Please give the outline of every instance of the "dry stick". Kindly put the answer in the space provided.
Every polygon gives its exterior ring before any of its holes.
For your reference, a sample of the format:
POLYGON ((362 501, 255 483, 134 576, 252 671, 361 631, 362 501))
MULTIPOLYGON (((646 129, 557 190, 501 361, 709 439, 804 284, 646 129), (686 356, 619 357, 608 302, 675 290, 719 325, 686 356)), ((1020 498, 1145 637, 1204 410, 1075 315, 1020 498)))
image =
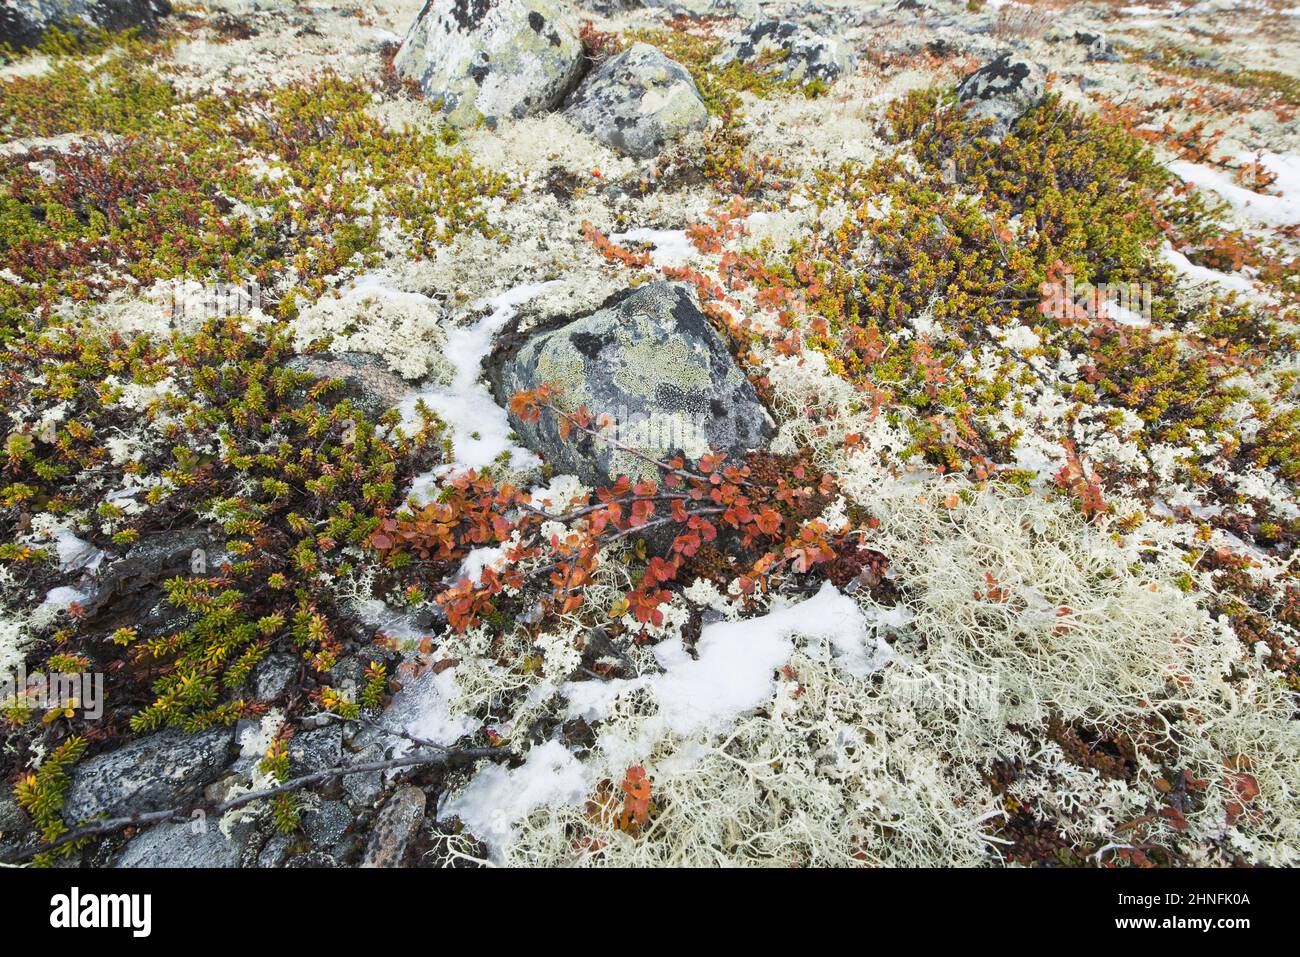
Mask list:
POLYGON ((454 761, 509 757, 513 752, 499 748, 468 748, 464 749, 446 749, 438 754, 420 754, 399 758, 341 766, 307 774, 264 790, 248 792, 218 804, 203 802, 187 806, 94 821, 68 831, 54 841, 16 850, 5 855, 0 861, 7 864, 16 863, 53 850, 71 842, 137 825, 154 824, 190 818, 195 811, 218 816, 251 803, 314 784, 353 774, 430 764, 446 764, 454 761))

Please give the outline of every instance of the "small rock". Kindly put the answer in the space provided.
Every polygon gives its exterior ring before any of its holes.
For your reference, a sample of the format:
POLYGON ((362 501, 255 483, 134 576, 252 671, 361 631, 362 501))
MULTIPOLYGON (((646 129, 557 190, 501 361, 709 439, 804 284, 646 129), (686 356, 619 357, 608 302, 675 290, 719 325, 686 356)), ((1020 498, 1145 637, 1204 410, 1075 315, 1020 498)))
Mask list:
POLYGON ((0 792, 0 856, 21 846, 34 831, 26 814, 11 796, 0 792))
POLYGON ((291 835, 276 831, 268 838, 259 852, 256 861, 256 866, 260 868, 273 868, 283 866, 288 858, 296 839, 291 835))
POLYGON ((705 18, 710 17, 733 17, 747 19, 753 19, 759 15, 760 10, 757 0, 645 0, 644 5, 649 8, 662 9, 675 17, 705 18))
POLYGON ((288 751, 290 762, 290 775, 294 777, 336 767, 342 763, 342 725, 336 721, 328 725, 317 729, 299 731, 289 740, 288 751))
POLYGON ((332 852, 342 839, 354 820, 354 816, 348 807, 342 801, 322 801, 317 807, 304 809, 301 818, 301 824, 303 832, 317 849, 332 852))
POLYGON ((315 869, 336 867, 337 863, 333 857, 327 853, 316 851, 310 851, 291 858, 283 865, 287 868, 308 868, 315 869))
POLYGON ((484 119, 490 126, 503 118, 519 118, 555 108, 578 79, 584 62, 582 46, 575 32, 547 0, 452 0, 444 4, 427 3, 408 33, 393 63, 399 74, 418 82, 431 103, 439 103, 450 124, 469 127, 484 119))
MULTIPOLYGON (((711 449, 728 452, 735 458, 762 445, 772 430, 770 418, 724 343, 683 285, 654 281, 638 288, 616 303, 554 330, 532 336, 510 359, 488 371, 503 405, 517 392, 554 382, 563 389, 557 401, 572 410, 584 405, 593 416, 608 415, 614 419, 604 432, 621 444, 658 458, 679 453, 693 460, 711 449)), ((511 417, 512 426, 528 446, 545 457, 558 474, 572 473, 588 484, 604 484, 623 474, 637 480, 657 477, 655 468, 644 460, 585 435, 561 437, 555 415, 545 413, 537 423, 511 417)))
POLYGON ((0 4, 0 45, 7 45, 16 50, 22 50, 38 44, 46 32, 53 28, 76 34, 92 28, 116 31, 133 28, 149 31, 155 28, 159 18, 171 12, 171 4, 166 0, 3 0, 0 4))
POLYGON ((165 809, 188 800, 221 775, 238 753, 233 727, 218 727, 194 734, 172 729, 135 741, 115 751, 92 758, 75 767, 64 807, 64 814, 69 820, 78 821, 100 814, 111 816, 165 809))
POLYGON ((172 822, 161 824, 144 831, 129 842, 113 866, 123 868, 231 868, 239 866, 244 850, 254 830, 253 821, 238 821, 230 827, 231 834, 227 838, 215 820, 211 822, 172 822))
POLYGON ((857 62, 852 52, 838 39, 822 35, 797 22, 772 19, 763 19, 755 22, 728 40, 726 47, 714 59, 714 66, 723 67, 735 61, 747 64, 756 62, 765 54, 782 56, 773 66, 783 80, 803 82, 818 80, 829 83, 853 71, 857 62))
POLYGON ((265 657, 254 669, 251 676, 253 689, 256 701, 273 701, 283 696, 297 680, 301 666, 300 658, 288 652, 273 652, 265 657))
POLYGON ((704 128, 708 122, 707 111, 689 71, 649 44, 638 43, 608 60, 592 73, 571 96, 563 113, 569 120, 615 151, 638 158, 654 157, 665 144, 691 130, 704 128))
POLYGON ((645 5, 639 0, 575 0, 575 4, 582 9, 607 17, 626 11, 640 8, 645 5))
POLYGON ((1087 47, 1086 60, 1090 62, 1120 62, 1121 58, 1108 41, 1104 35, 1079 31, 1074 33, 1073 38, 1076 43, 1087 47))
POLYGON ((994 125, 983 135, 995 142, 1001 141, 1018 118, 1042 101, 1046 86, 1046 78, 1041 66, 1008 53, 1000 56, 965 78, 958 87, 957 94, 960 101, 971 104, 967 115, 972 119, 991 119, 994 125))
POLYGON ((387 363, 380 357, 360 352, 346 352, 337 354, 323 353, 292 358, 287 364, 290 369, 312 375, 320 379, 338 379, 343 388, 327 394, 326 401, 335 403, 346 398, 370 418, 377 418, 414 394, 416 390, 400 376, 390 371, 387 363))
MULTIPOLYGON (((383 791, 382 771, 348 774, 342 778, 343 789, 355 806, 362 808, 371 808, 383 791)), ((383 760, 384 750, 376 744, 371 744, 360 751, 351 759, 357 763, 365 763, 383 760)))
POLYGON ((424 817, 427 799, 423 791, 417 787, 408 785, 400 789, 385 803, 376 820, 360 866, 370 868, 385 868, 402 866, 411 841, 414 837, 424 817))

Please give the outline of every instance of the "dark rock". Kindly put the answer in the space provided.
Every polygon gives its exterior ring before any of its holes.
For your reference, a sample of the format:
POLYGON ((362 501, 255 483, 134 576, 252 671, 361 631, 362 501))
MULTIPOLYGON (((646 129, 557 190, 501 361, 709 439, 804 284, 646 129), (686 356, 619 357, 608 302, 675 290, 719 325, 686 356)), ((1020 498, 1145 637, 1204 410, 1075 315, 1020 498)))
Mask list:
POLYGON ((1108 41, 1104 35, 1079 31, 1073 34, 1073 38, 1076 43, 1087 47, 1086 60, 1090 62, 1119 62, 1121 58, 1108 41))
POLYGON ((575 0, 576 5, 581 8, 606 17, 622 12, 640 8, 645 5, 639 0, 575 0))
POLYGON ((321 379, 338 379, 343 387, 327 397, 334 402, 347 398, 370 419, 376 418, 414 394, 416 390, 400 376, 392 372, 383 359, 366 353, 345 352, 336 354, 328 353, 294 357, 287 364, 290 369, 309 374, 321 379))
POLYGON ((156 28, 158 19, 170 13, 172 8, 168 0, 0 0, 0 43, 19 51, 37 45, 48 30, 53 28, 79 35, 94 27, 114 32, 135 27, 147 33, 156 28))
POLYGON ((582 46, 574 29, 548 0, 455 0, 436 4, 429 0, 410 29, 393 63, 399 74, 420 84, 429 102, 438 104, 452 125, 471 126, 482 120, 493 126, 500 118, 518 118, 555 108, 579 78, 584 62, 582 46))
POLYGON ((829 83, 853 71, 856 62, 853 53, 839 39, 820 34, 799 23, 787 20, 764 19, 756 21, 728 40, 726 47, 714 59, 714 66, 724 67, 732 62, 754 63, 764 55, 780 54, 780 60, 773 65, 783 80, 804 82, 818 80, 829 83))
POLYGON ((177 610, 169 605, 160 608, 164 594, 161 583, 173 577, 203 577, 216 574, 229 557, 219 543, 203 529, 191 529, 158 533, 145 537, 122 558, 100 566, 91 599, 82 603, 89 617, 109 609, 114 616, 127 618, 145 635, 160 633, 179 617, 177 610))
POLYGON ((689 71, 649 44, 637 43, 604 63, 589 76, 569 98, 563 115, 613 150, 638 158, 655 156, 664 145, 689 131, 704 128, 708 122, 707 111, 689 71))
MULTIPOLYGON (((372 808, 383 791, 383 774, 380 770, 346 775, 342 780, 343 790, 354 805, 360 808, 372 808)), ((362 748, 351 760, 359 764, 384 760, 384 750, 377 742, 362 748)))
POLYGON ((230 826, 230 837, 223 833, 214 818, 210 822, 199 821, 163 823, 141 833, 130 841, 114 865, 121 868, 231 868, 239 866, 245 849, 254 831, 252 820, 239 821, 230 826))
POLYGON ((1041 67, 1027 60, 1007 54, 1003 54, 964 79, 958 87, 957 94, 960 101, 970 104, 968 114, 971 119, 988 119, 994 121, 984 136, 996 142, 1002 140, 1018 118, 1042 101, 1046 86, 1046 77, 1041 67))
POLYGON ((417 787, 408 785, 400 789, 385 803, 376 820, 364 853, 360 866, 368 868, 386 868, 402 866, 411 842, 424 818, 427 800, 423 791, 417 787))
POLYGON ((292 857, 283 866, 287 868, 308 868, 315 869, 336 867, 337 863, 331 855, 320 851, 312 851, 292 857))
MULTIPOLYGON (((602 426, 604 435, 657 459, 680 453, 693 460, 713 448, 736 457, 762 445, 773 429, 768 415, 721 338, 683 285, 658 281, 640 287, 616 303, 563 326, 531 337, 516 353, 488 370, 499 400, 504 404, 517 392, 550 383, 562 387, 556 404, 574 411, 582 405, 594 416, 610 415, 613 421, 602 426)), ((623 474, 637 480, 657 477, 655 468, 640 458, 581 433, 561 438, 556 415, 546 413, 535 424, 512 417, 512 426, 526 445, 544 456, 557 473, 573 473, 589 484, 604 484, 623 474)))
POLYGON ((30 836, 34 834, 34 830, 27 815, 9 794, 0 793, 0 857, 24 844, 30 836))
POLYGON ((254 694, 257 701, 273 701, 284 695, 297 680, 301 669, 301 661, 297 656, 288 652, 272 652, 254 667, 251 677, 254 694))
POLYGON ((260 850, 256 859, 256 866, 260 868, 272 868, 284 866, 295 844, 301 842, 298 837, 276 831, 267 839, 260 850))
POLYGON ((674 17, 687 17, 697 19, 711 17, 737 17, 751 20, 759 14, 759 6, 757 0, 643 0, 646 7, 665 10, 674 17))
POLYGON ((336 721, 324 727, 298 732, 289 740, 288 751, 290 762, 290 774, 294 777, 336 767, 342 763, 342 726, 336 721))
POLYGON ((345 803, 338 801, 322 801, 317 807, 304 809, 301 818, 301 825, 304 833, 316 849, 333 853, 354 821, 354 816, 345 803))
POLYGON ((219 727, 192 734, 173 728, 133 742, 115 751, 88 759, 73 769, 71 782, 64 807, 64 816, 70 820, 79 821, 99 814, 118 815, 165 809, 185 802, 219 777, 238 753, 233 728, 219 727))

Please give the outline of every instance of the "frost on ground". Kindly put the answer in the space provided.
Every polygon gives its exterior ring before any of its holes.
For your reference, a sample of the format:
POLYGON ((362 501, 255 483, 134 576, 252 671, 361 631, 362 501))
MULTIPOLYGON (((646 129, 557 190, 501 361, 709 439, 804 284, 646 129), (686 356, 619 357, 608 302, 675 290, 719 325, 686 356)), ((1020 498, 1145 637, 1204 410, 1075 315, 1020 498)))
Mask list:
MULTIPOLYGON (((643 42, 688 68, 710 116, 643 160, 613 150, 554 110, 455 126, 392 65, 423 4, 209 0, 170 18, 159 35, 49 45, 0 66, 0 675, 105 673, 106 723, 90 729, 74 708, 36 708, 20 687, 0 703, 1 766, 30 827, 0 837, 0 858, 106 866, 147 853, 188 860, 157 831, 64 844, 63 798, 79 767, 148 735, 230 728, 235 744, 203 794, 177 797, 177 813, 337 765, 385 765, 241 807, 220 829, 244 864, 277 867, 306 852, 344 863, 531 865, 1294 865, 1300 862, 1300 498, 1300 75, 1300 23, 1283 4, 1224 0, 1195 4, 890 2, 762 3, 762 14, 843 43, 857 65, 833 81, 793 82, 779 53, 744 65, 716 57, 744 19, 668 17, 658 8, 560 10, 594 64, 643 42), (688 289, 777 426, 768 447, 739 458, 638 462, 655 481, 590 488, 525 447, 518 424, 554 414, 578 446, 631 433, 543 388, 499 404, 486 375, 519 343, 666 278, 688 289), (999 145, 957 99, 957 83, 1004 52, 1041 66, 1050 78, 999 145), (374 817, 407 784, 427 794, 426 813, 400 847, 382 846, 374 817)), ((655 398, 693 408, 663 380, 655 398)))

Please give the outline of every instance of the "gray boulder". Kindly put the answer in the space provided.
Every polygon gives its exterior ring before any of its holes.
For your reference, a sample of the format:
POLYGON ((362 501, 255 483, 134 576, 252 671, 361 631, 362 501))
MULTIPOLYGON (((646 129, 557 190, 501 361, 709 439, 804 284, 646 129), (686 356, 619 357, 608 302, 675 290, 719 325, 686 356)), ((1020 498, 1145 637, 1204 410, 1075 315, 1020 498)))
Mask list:
POLYGON ((437 102, 451 124, 470 127, 482 120, 493 126, 501 118, 518 118, 555 108, 578 80, 584 61, 581 41, 548 0, 455 0, 436 4, 429 0, 409 31, 393 62, 399 74, 418 82, 428 99, 437 102))
POLYGON ((640 8, 645 5, 639 0, 574 0, 576 7, 607 17, 626 11, 640 8))
POLYGON ((1041 67, 1034 63, 1007 53, 1000 56, 965 78, 958 87, 957 94, 959 101, 970 104, 967 116, 973 119, 989 119, 994 123, 984 135, 993 141, 1001 141, 1018 118, 1042 101, 1046 88, 1046 76, 1041 67))
POLYGON ((717 17, 734 17, 746 19, 752 19, 758 16, 760 10, 757 0, 644 0, 644 7, 662 9, 673 15, 694 18, 717 17))
POLYGON ((129 842, 114 864, 120 868, 232 868, 240 866, 244 851, 254 831, 253 821, 247 820, 235 822, 229 829, 230 835, 225 835, 215 820, 211 822, 171 822, 158 825, 143 832, 129 842))
POLYGON ((169 0, 0 0, 0 43, 20 51, 38 44, 47 31, 54 28, 77 35, 94 28, 116 31, 137 27, 147 31, 154 29, 159 18, 171 12, 169 0))
MULTIPOLYGON (((754 389, 730 355, 726 345, 683 285, 656 281, 640 287, 620 301, 556 329, 531 337, 514 355, 490 372, 499 399, 505 403, 517 392, 550 383, 561 387, 556 405, 572 411, 584 406, 597 421, 592 426, 609 439, 657 459, 680 453, 693 460, 711 449, 738 456, 763 444, 773 426, 754 389)), ((512 425, 525 443, 544 457, 557 473, 573 473, 589 484, 605 484, 624 474, 635 480, 657 478, 656 468, 634 455, 579 432, 562 439, 556 415, 545 412, 535 424, 512 417, 512 425)))
POLYGON ((81 821, 103 813, 110 816, 160 810, 183 803, 219 777, 238 753, 233 728, 217 727, 194 734, 172 729, 135 741, 115 751, 92 758, 75 767, 64 807, 64 816, 71 821, 81 821))
POLYGON ((817 80, 829 83, 853 71, 856 65, 854 54, 837 38, 822 35, 799 23, 772 19, 756 21, 728 40, 727 44, 714 60, 714 66, 725 67, 736 60, 746 65, 758 62, 766 55, 780 57, 772 66, 783 80, 806 82, 817 80))
POLYGON ((563 113, 569 120, 615 151, 638 158, 647 158, 656 155, 665 144, 691 130, 704 128, 708 122, 707 110, 688 71, 650 44, 638 43, 608 60, 592 73, 570 97, 563 113))

